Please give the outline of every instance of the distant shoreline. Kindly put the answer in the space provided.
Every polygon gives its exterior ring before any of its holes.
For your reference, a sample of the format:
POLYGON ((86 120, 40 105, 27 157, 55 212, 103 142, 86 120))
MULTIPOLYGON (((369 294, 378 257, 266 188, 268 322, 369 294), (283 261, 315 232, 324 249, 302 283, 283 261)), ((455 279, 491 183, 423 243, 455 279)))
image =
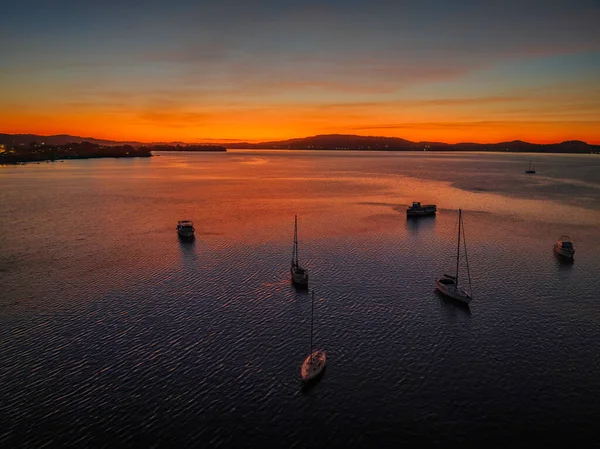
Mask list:
POLYGON ((145 158, 152 157, 152 154, 147 156, 93 156, 85 157, 87 156, 75 157, 62 157, 51 159, 37 159, 19 160, 15 160, 7 161, 0 158, 0 166, 20 165, 35 164, 55 162, 62 162, 70 160, 78 160, 101 159, 106 159, 110 158, 117 159, 123 159, 136 158, 140 157, 145 158))
MULTIPOLYGON (((292 149, 286 148, 230 148, 230 150, 269 151, 304 151, 308 152, 331 151, 342 153, 351 152, 380 153, 431 153, 435 154, 454 153, 478 153, 501 154, 535 154, 548 155, 552 154, 569 155, 600 155, 600 152, 534 151, 504 150, 420 150, 394 149, 339 149, 321 148, 317 149, 313 148, 292 149)), ((77 160, 100 159, 112 158, 116 159, 161 156, 152 154, 154 152, 159 152, 212 153, 226 153, 227 149, 221 150, 153 150, 148 154, 125 154, 119 155, 111 154, 103 155, 48 157, 44 158, 30 157, 7 158, 0 154, 0 166, 35 164, 55 162, 63 162, 67 160, 77 160)))
POLYGON ((578 152, 570 151, 520 150, 474 149, 429 149, 425 150, 413 149, 381 149, 345 148, 263 148, 236 147, 227 149, 230 150, 285 151, 334 151, 342 153, 345 152, 385 152, 438 153, 486 153, 503 154, 507 153, 516 154, 568 154, 579 155, 600 154, 600 148, 596 151, 584 151, 578 152))
POLYGON ((0 163, 21 162, 75 158, 106 157, 127 157, 150 156, 152 151, 215 152, 225 152, 229 149, 265 150, 345 151, 426 152, 474 152, 507 153, 570 154, 600 154, 600 146, 576 140, 545 144, 533 143, 517 140, 494 143, 476 143, 472 142, 450 143, 425 141, 416 142, 396 137, 370 136, 343 134, 328 134, 277 141, 253 142, 229 142, 196 144, 189 144, 182 142, 156 142, 152 143, 132 142, 122 142, 66 135, 44 136, 28 134, 0 134, 0 163))
POLYGON ((53 145, 42 143, 33 142, 28 145, 18 145, 7 148, 3 145, 0 148, 0 165, 7 165, 48 162, 68 160, 108 158, 121 158, 152 157, 151 152, 143 148, 135 148, 129 145, 115 146, 103 146, 88 142, 74 143, 70 143, 62 145, 53 145))
POLYGON ((216 145, 153 145, 149 145, 147 146, 142 146, 139 148, 144 148, 153 151, 178 152, 226 152, 227 150, 226 146, 216 145))
POLYGON ((219 146, 203 146, 199 145, 181 146, 142 146, 136 147, 129 145, 108 146, 91 143, 87 142, 74 142, 61 145, 33 142, 28 145, 21 144, 8 147, 4 145, 0 146, 0 165, 22 165, 28 163, 52 162, 56 161, 107 158, 123 158, 152 157, 152 151, 175 151, 198 152, 227 152, 226 148, 219 146))

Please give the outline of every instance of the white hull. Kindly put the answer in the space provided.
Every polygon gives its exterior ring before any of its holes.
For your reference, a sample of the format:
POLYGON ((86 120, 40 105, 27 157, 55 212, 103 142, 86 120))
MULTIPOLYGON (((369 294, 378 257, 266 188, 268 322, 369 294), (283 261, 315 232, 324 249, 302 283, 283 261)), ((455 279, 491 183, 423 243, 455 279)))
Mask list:
POLYGON ((451 298, 467 304, 473 299, 468 293, 461 288, 456 286, 455 284, 445 284, 439 281, 436 281, 436 286, 438 290, 441 293, 451 298))
POLYGON ((557 244, 555 244, 554 249, 555 253, 561 256, 569 259, 573 259, 575 251, 573 250, 565 249, 561 247, 557 244))
POLYGON ((302 364, 301 369, 301 373, 302 381, 306 383, 311 381, 315 379, 322 374, 326 364, 326 352, 322 350, 315 350, 306 358, 302 364))

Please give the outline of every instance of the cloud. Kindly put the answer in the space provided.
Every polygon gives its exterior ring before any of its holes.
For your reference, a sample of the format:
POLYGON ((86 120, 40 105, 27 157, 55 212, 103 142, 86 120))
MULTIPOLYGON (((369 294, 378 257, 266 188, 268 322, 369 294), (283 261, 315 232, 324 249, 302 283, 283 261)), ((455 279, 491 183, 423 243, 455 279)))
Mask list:
POLYGON ((599 99, 596 84, 600 51, 600 3, 590 0, 541 2, 537 0, 497 2, 424 0, 420 2, 337 0, 325 2, 262 1, 180 2, 176 8, 169 2, 148 0, 141 9, 139 2, 97 2, 62 0, 33 9, 25 2, 12 2, 0 19, 0 34, 10 37, 0 62, 0 107, 69 122, 75 115, 97 117, 100 122, 116 121, 122 132, 154 128, 156 133, 191 133, 195 128, 227 134, 238 131, 248 136, 277 134, 328 128, 403 130, 402 126, 442 123, 451 116, 455 130, 484 117, 493 128, 512 119, 529 120, 538 116, 545 119, 588 120, 598 111, 592 104, 599 99), (559 55, 581 55, 568 59, 559 55))
MULTIPOLYGON (((513 128, 517 125, 521 126, 574 125, 595 126, 600 124, 600 119, 595 120, 524 120, 502 121, 495 121, 491 120, 481 121, 453 122, 449 121, 445 122, 412 122, 388 124, 378 124, 355 126, 344 128, 344 129, 356 131, 375 130, 380 130, 384 129, 389 130, 405 129, 416 130, 434 130, 457 129, 465 129, 486 127, 487 128, 513 128)), ((336 129, 341 129, 337 126, 336 129)))
POLYGON ((185 128, 192 127, 196 128, 206 126, 209 121, 214 118, 214 115, 208 113, 185 111, 172 111, 161 109, 157 110, 149 110, 140 112, 137 116, 140 123, 145 124, 158 125, 165 128, 185 128))
POLYGON ((334 110, 338 109, 342 110, 357 109, 392 108, 421 107, 469 106, 483 106, 493 104, 502 104, 520 102, 527 100, 527 97, 507 96, 492 96, 490 97, 454 98, 424 99, 401 99, 392 101, 370 102, 353 102, 326 104, 318 105, 318 109, 329 110, 334 110))

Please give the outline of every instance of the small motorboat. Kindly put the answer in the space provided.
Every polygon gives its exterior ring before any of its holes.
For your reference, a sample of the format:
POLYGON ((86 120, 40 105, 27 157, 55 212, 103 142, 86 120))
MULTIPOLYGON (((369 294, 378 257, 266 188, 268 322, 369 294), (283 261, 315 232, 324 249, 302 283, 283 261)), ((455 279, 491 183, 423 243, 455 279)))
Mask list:
POLYGON ((575 250, 572 242, 569 236, 563 234, 554 246, 555 253, 567 259, 574 259, 575 250))
POLYGON ((186 240, 190 240, 194 239, 194 235, 195 229, 192 221, 187 220, 178 221, 177 227, 177 231, 180 238, 186 240))
POLYGON ((435 215, 437 211, 436 205, 423 205, 419 202, 413 202, 412 206, 406 209, 407 217, 415 217, 428 216, 435 215))

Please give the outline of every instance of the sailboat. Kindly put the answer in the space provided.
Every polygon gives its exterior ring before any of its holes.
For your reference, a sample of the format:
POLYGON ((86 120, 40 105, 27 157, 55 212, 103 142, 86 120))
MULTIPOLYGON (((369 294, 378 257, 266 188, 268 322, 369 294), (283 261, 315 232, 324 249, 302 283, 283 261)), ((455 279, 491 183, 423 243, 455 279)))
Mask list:
POLYGON ((292 283, 298 287, 305 288, 308 286, 308 272, 298 264, 298 245, 297 222, 297 216, 295 216, 294 241, 292 259, 290 272, 291 272, 292 283))
POLYGON ((313 333, 314 311, 314 291, 313 289, 311 300, 311 316, 310 339, 310 355, 303 361, 301 368, 301 373, 302 381, 306 384, 318 378, 322 374, 326 364, 326 352, 323 350, 313 350, 313 333))
POLYGON ((444 274, 441 278, 436 281, 436 287, 442 294, 467 304, 473 299, 471 288, 471 281, 468 262, 468 258, 466 248, 466 240, 464 243, 466 263, 469 286, 469 292, 459 286, 459 273, 460 257, 461 235, 461 226, 462 228, 462 239, 465 240, 464 235, 464 225, 462 221, 462 210, 459 208, 458 231, 458 242, 456 264, 456 271, 455 276, 444 274))
POLYGON ((534 174, 536 173, 535 168, 530 159, 529 164, 529 169, 524 172, 530 174, 534 174))

